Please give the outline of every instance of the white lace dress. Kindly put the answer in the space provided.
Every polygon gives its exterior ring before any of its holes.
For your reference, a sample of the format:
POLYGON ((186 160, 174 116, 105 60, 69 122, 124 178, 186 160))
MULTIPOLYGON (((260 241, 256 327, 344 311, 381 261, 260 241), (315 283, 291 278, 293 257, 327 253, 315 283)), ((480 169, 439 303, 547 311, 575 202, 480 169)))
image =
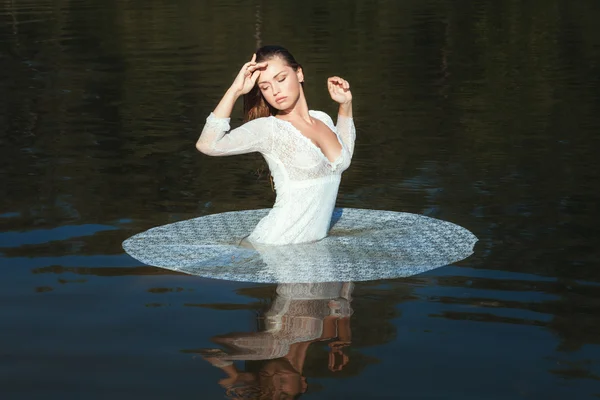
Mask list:
POLYGON ((354 148, 356 133, 352 118, 338 116, 337 126, 325 112, 311 110, 308 114, 321 121, 335 133, 342 148, 341 154, 334 162, 330 161, 317 146, 290 123, 273 116, 252 120, 235 129, 230 131, 229 118, 217 118, 211 113, 207 119, 199 140, 206 154, 214 156, 224 156, 255 152, 260 152, 268 164, 276 188, 276 200, 272 209, 257 225, 248 238, 251 243, 272 245, 295 244, 320 240, 327 235, 336 200, 342 172, 349 167, 354 148))

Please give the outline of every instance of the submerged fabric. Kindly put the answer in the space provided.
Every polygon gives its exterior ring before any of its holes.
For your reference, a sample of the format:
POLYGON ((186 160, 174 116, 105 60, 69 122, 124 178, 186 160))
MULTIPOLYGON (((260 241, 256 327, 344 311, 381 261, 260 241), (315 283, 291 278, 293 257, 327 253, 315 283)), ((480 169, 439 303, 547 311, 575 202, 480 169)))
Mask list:
POLYGON ((223 156, 254 152, 260 152, 267 162, 273 178, 277 194, 275 203, 271 211, 258 222, 247 239, 254 244, 288 244, 309 242, 321 239, 326 236, 337 195, 342 173, 348 168, 353 153, 356 133, 352 118, 338 116, 337 126, 326 113, 311 110, 309 115, 323 123, 334 132, 341 146, 341 152, 336 160, 329 160, 317 146, 290 123, 272 116, 253 120, 227 133, 230 128, 228 118, 216 118, 212 113, 208 118, 198 142, 204 153, 215 156, 223 156))
POLYGON ((133 257, 146 264, 204 277, 240 281, 278 283, 360 281, 411 276, 459 261, 471 255, 477 239, 471 232, 453 223, 415 214, 378 210, 335 208, 330 222, 331 228, 327 237, 316 242, 286 245, 255 245, 253 249, 238 245, 268 213, 271 209, 251 210, 214 214, 153 228, 127 239, 123 244, 125 251, 133 257))

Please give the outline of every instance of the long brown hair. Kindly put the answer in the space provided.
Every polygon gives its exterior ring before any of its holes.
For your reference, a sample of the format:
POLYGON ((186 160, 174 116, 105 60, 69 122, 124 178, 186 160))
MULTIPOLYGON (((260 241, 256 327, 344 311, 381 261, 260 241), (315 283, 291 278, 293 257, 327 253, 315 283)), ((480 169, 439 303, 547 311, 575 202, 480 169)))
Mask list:
MULTIPOLYGON (((257 84, 243 97, 244 105, 244 123, 254 119, 262 117, 266 117, 277 114, 277 110, 266 101, 263 96, 257 84)), ((269 60, 276 57, 280 58, 296 72, 301 66, 289 51, 283 47, 274 45, 268 45, 260 48, 256 51, 256 62, 261 62, 269 60)))

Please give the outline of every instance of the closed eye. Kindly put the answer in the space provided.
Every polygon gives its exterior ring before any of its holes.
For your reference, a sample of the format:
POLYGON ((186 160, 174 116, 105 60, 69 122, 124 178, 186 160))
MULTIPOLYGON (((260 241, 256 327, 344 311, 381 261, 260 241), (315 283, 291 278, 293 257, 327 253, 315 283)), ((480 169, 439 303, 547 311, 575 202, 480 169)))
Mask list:
MULTIPOLYGON (((269 90, 267 89, 271 86, 263 86, 259 88, 261 89, 260 90, 264 91, 269 90)), ((284 81, 287 77, 288 76, 284 76, 280 79, 278 79, 276 80, 280 83, 284 81)))

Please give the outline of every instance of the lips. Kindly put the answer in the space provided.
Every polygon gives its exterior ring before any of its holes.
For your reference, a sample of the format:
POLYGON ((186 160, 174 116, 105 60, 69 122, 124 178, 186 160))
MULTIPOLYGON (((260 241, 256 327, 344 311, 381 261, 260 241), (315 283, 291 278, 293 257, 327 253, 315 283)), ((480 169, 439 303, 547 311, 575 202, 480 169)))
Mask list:
POLYGON ((275 99, 276 103, 280 103, 284 101, 284 100, 288 98, 284 96, 284 97, 277 98, 275 99))

